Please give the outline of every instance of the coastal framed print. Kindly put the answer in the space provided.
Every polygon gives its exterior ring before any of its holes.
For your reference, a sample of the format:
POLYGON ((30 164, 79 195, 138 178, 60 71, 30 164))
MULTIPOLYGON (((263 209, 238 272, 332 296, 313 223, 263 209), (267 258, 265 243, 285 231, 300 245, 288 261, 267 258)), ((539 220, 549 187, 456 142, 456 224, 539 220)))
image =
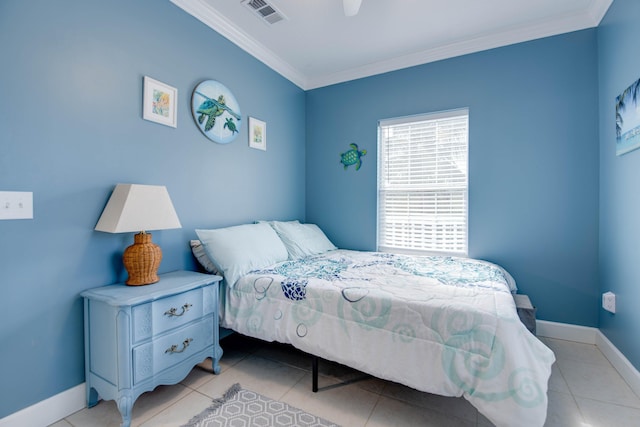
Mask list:
POLYGON ((192 95, 192 113, 197 126, 205 136, 216 143, 225 144, 232 142, 237 136, 240 130, 242 118, 240 107, 236 99, 229 89, 223 84, 214 80, 205 80, 196 86, 192 95))
POLYGON ((616 99, 616 155, 619 156, 634 150, 640 147, 640 107, 638 103, 640 96, 640 78, 621 93, 616 99))
POLYGON ((177 101, 178 93, 177 89, 147 76, 144 76, 143 107, 143 119, 151 121, 176 128, 177 126, 177 101))
POLYGON ((249 116, 249 146, 252 148, 258 149, 266 151, 266 124, 265 122, 249 116))

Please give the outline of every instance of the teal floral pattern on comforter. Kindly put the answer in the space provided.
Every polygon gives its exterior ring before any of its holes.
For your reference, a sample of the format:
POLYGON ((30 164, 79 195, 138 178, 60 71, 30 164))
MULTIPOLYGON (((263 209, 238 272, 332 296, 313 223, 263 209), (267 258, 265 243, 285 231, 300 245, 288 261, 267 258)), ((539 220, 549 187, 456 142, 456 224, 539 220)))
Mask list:
POLYGON ((484 261, 452 257, 419 257, 384 253, 335 250, 324 254, 280 263, 268 268, 251 272, 227 289, 222 324, 243 334, 271 341, 289 343, 302 350, 423 391, 448 396, 463 396, 498 426, 540 426, 544 424, 547 405, 547 384, 554 359, 553 353, 524 327, 518 318, 511 293, 516 289, 514 280, 502 267, 484 261))
POLYGON ((509 274, 504 270, 496 265, 467 258, 428 256, 419 257, 386 253, 371 253, 371 260, 361 263, 355 263, 353 258, 345 258, 332 259, 319 256, 306 257, 296 260, 284 262, 268 269, 254 271, 250 274, 275 274, 292 279, 307 279, 312 278, 324 280, 345 280, 349 276, 340 274, 350 269, 365 271, 372 268, 384 266, 400 270, 414 276, 419 276, 433 278, 445 285, 464 287, 484 287, 500 292, 505 290, 504 283, 508 283, 509 291, 516 291, 515 283, 509 274))

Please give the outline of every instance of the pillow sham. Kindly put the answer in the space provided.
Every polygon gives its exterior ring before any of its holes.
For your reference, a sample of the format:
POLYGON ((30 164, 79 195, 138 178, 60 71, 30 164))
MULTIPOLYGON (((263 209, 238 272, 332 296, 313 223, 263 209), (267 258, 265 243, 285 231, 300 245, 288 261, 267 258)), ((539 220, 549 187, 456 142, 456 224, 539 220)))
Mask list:
POLYGON ((204 246, 200 240, 195 239, 190 241, 190 245, 192 252, 194 256, 202 267, 209 273, 215 274, 219 274, 219 273, 216 267, 212 262, 206 252, 204 246))
POLYGON ((253 270, 267 267, 288 258, 288 251, 272 227, 265 223, 256 223, 209 230, 201 229, 195 230, 210 260, 222 274, 228 286, 233 286, 241 276, 253 270))
POLYGON ((300 224, 299 220, 284 221, 268 220, 259 220, 255 222, 258 223, 264 223, 268 224, 275 229, 275 225, 278 224, 282 223, 287 224, 289 223, 294 224, 300 224))
POLYGON ((304 224, 297 222, 284 222, 274 221, 270 223, 278 234, 287 249, 290 259, 296 259, 306 256, 320 254, 328 251, 337 249, 324 233, 317 225, 308 223, 304 224))

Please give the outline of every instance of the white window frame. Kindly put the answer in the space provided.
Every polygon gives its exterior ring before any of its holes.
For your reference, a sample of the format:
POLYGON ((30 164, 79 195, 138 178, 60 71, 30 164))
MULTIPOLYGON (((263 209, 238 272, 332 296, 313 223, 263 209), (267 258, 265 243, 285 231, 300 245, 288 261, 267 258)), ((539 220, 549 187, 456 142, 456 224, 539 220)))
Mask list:
POLYGON ((469 112, 468 107, 446 111, 380 120, 378 126, 377 235, 377 250, 384 252, 468 256, 468 194, 469 112), (452 134, 445 131, 447 126, 464 126, 452 134), (411 139, 390 135, 389 131, 401 135, 414 135, 411 139), (406 151, 404 156, 397 155, 399 147, 406 151), (435 151, 439 154, 429 154, 428 150, 435 151), (423 208, 417 209, 418 200, 423 208))

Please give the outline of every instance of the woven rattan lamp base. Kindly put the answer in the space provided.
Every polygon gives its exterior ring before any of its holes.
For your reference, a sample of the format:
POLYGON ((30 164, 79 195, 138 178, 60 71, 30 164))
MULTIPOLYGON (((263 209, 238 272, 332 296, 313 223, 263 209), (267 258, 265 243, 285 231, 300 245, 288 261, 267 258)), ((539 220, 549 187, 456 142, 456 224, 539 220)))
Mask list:
POLYGON ((155 283, 159 281, 157 273, 159 267, 162 259, 162 252, 159 246, 155 244, 151 241, 152 235, 149 233, 142 232, 134 236, 134 244, 125 249, 123 256, 123 262, 129 276, 125 284, 133 286, 144 285, 155 283))

